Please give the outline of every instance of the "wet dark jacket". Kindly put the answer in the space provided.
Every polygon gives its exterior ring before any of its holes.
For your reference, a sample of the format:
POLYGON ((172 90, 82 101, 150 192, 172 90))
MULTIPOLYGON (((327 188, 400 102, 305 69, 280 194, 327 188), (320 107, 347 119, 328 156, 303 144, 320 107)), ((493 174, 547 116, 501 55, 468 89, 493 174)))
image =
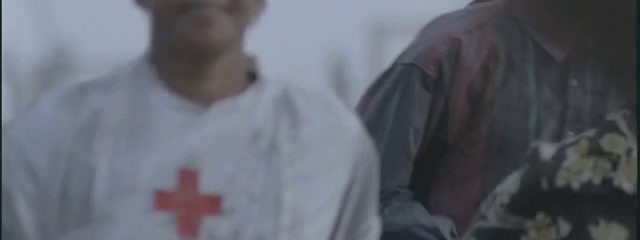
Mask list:
POLYGON ((532 141, 538 139, 554 141, 582 131, 600 121, 609 113, 620 109, 623 104, 608 76, 587 35, 577 30, 587 28, 569 28, 565 31, 554 31, 555 24, 545 23, 544 15, 535 15, 544 21, 531 21, 527 14, 515 11, 501 1, 473 4, 465 9, 442 16, 427 25, 414 41, 365 93, 358 108, 381 153, 381 211, 384 227, 384 239, 452 239, 454 228, 461 234, 465 231, 481 202, 502 179, 520 166, 532 141))

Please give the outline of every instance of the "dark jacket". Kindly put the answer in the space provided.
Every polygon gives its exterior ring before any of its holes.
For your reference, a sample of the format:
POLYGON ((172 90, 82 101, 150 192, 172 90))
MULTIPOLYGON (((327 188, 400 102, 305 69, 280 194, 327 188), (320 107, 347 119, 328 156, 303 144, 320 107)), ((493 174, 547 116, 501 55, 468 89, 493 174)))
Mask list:
MULTIPOLYGON (((606 114, 621 108, 623 104, 612 84, 607 81, 607 74, 600 59, 595 52, 587 34, 566 26, 566 31, 547 31, 559 26, 532 21, 529 15, 516 11, 503 1, 472 4, 465 9, 442 16, 426 26, 414 41, 366 92, 358 108, 381 153, 381 211, 384 227, 384 239, 452 239, 454 228, 460 233, 465 231, 481 202, 502 179, 520 166, 532 141, 538 139, 554 141, 584 130, 602 120, 606 114), (440 216, 453 220, 453 225, 433 216, 440 216)), ((543 13, 533 18, 546 20, 543 13)))

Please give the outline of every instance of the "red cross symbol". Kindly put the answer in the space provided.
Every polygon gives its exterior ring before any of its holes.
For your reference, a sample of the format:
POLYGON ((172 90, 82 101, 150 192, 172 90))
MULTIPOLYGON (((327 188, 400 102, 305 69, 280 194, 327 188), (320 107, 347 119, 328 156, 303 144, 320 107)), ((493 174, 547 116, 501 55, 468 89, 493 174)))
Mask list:
POLYGON ((169 192, 157 191, 155 195, 155 209, 161 211, 171 211, 176 212, 178 221, 178 229, 180 236, 188 238, 197 238, 199 234, 200 222, 202 217, 206 215, 212 215, 216 216, 221 214, 222 198, 217 196, 203 196, 199 195, 199 172, 191 170, 181 170, 179 173, 179 179, 177 191, 169 192))

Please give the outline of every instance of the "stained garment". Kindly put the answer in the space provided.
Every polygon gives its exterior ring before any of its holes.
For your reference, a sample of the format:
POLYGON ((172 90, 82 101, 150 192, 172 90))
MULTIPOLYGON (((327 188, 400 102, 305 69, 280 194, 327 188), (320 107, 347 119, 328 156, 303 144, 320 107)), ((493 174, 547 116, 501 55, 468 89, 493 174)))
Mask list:
POLYGON ((363 96, 358 109, 381 154, 381 211, 383 219, 383 239, 452 239, 465 232, 482 201, 506 176, 521 167, 533 140, 557 141, 585 130, 603 120, 606 115, 622 108, 625 104, 610 80, 602 58, 597 55, 588 34, 579 28, 560 28, 560 24, 536 21, 548 18, 543 11, 515 11, 507 1, 490 1, 486 3, 476 3, 464 9, 439 17, 423 29, 414 41, 374 83, 363 96))
POLYGON ((582 239, 587 240, 629 240, 637 238, 637 211, 638 207, 637 190, 637 133, 629 121, 633 121, 628 113, 612 114, 604 123, 582 133, 555 143, 545 142, 538 142, 527 158, 527 163, 501 183, 483 204, 467 235, 462 239, 469 240, 517 239, 528 240, 582 239))
POLYGON ((172 92, 159 80, 146 57, 103 78, 52 90, 26 114, 19 116, 2 131, 2 238, 10 240, 66 240, 111 239, 115 240, 166 239, 279 239, 288 240, 311 239, 377 239, 379 234, 378 201, 378 160, 374 145, 355 114, 335 97, 285 83, 260 78, 242 93, 205 107, 186 100, 172 92))

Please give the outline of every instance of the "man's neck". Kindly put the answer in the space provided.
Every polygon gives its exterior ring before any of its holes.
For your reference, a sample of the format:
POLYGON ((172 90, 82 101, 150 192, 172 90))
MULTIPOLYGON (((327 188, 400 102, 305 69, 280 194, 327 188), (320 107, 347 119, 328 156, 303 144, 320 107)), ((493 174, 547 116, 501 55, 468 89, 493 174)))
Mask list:
POLYGON ((244 52, 239 48, 236 48, 223 52, 216 57, 208 60, 195 60, 175 54, 159 51, 153 51, 151 55, 151 60, 161 80, 174 92, 189 100, 200 104, 207 105, 213 104, 217 101, 239 93, 245 89, 249 82, 248 75, 248 65, 244 52))
POLYGON ((604 49, 601 45, 612 45, 603 40, 603 36, 614 35, 618 31, 610 26, 620 25, 615 23, 630 25, 627 22, 616 19, 626 14, 617 14, 620 10, 630 8, 625 6, 629 3, 623 1, 619 4, 607 3, 607 1, 591 0, 512 0, 507 2, 514 14, 528 26, 532 30, 536 39, 559 60, 563 60, 575 48, 592 48, 599 44, 599 49, 604 49))

